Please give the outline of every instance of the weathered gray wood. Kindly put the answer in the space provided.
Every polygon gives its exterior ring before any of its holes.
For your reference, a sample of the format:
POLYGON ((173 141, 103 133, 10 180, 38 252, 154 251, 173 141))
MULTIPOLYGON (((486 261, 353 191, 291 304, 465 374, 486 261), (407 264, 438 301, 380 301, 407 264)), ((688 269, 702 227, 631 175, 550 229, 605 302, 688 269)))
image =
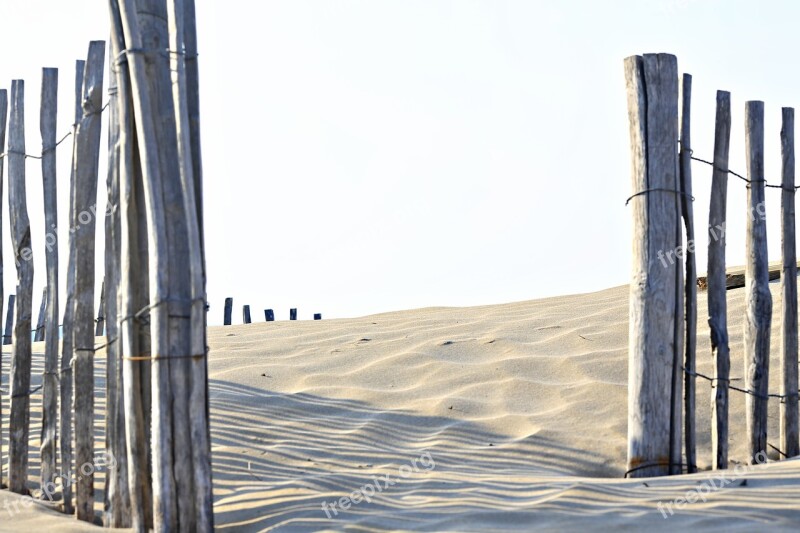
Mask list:
POLYGON ((695 424, 695 390, 697 309, 697 280, 692 196, 691 151, 691 96, 692 78, 690 74, 683 74, 682 83, 682 101, 680 149, 680 172, 682 196, 682 213, 686 229, 687 243, 685 254, 685 313, 686 329, 684 365, 684 415, 685 456, 688 474, 697 471, 696 461, 695 424))
POLYGON ((747 101, 745 109, 745 135, 747 159, 747 177, 750 181, 747 192, 746 281, 745 293, 744 350, 745 388, 756 394, 746 394, 746 416, 749 458, 752 465, 767 453, 767 427, 770 333, 772 310, 772 300, 769 288, 766 220, 757 213, 764 212, 765 188, 763 147, 764 141, 764 103, 759 101, 747 101))
MULTIPOLYGON (((70 200, 68 217, 70 228, 68 239, 68 260, 66 282, 66 297, 62 331, 62 347, 60 389, 60 432, 61 464, 62 474, 71 480, 76 470, 73 460, 73 371, 74 365, 73 330, 75 288, 75 266, 76 256, 74 227, 72 220, 76 218, 74 191, 75 187, 76 133, 78 124, 83 114, 82 105, 82 94, 85 60, 77 60, 75 72, 75 121, 73 127, 73 152, 69 186, 70 190, 70 200)), ((65 483, 62 488, 63 507, 66 514, 74 514, 72 483, 65 483)))
POLYGON ((12 242, 17 269, 16 318, 13 336, 10 383, 9 452, 9 489, 20 494, 27 493, 28 460, 30 409, 31 353, 31 331, 33 264, 30 237, 30 228, 26 200, 24 119, 24 83, 21 79, 12 81, 8 147, 9 188, 8 192, 12 242))
MULTIPOLYGON (((105 246, 104 279, 101 291, 100 315, 104 317, 106 346, 106 453, 111 456, 116 467, 107 471, 105 478, 104 525, 108 527, 131 528, 131 519, 123 390, 122 366, 120 362, 120 349, 118 315, 118 293, 120 278, 120 211, 119 207, 120 151, 119 94, 115 62, 119 52, 113 41, 109 47, 109 59, 108 150, 108 166, 106 180, 107 200, 105 222, 105 246)), ((103 335, 103 325, 98 317, 96 336, 103 335)))
POLYGON ((58 302, 58 256, 56 146, 57 122, 58 70, 54 68, 44 68, 42 78, 40 126, 42 141, 42 167, 45 229, 45 251, 47 275, 47 282, 43 295, 43 304, 46 303, 46 308, 37 327, 38 340, 45 340, 45 363, 43 379, 43 413, 40 450, 42 467, 41 472, 41 482, 43 487, 53 482, 57 472, 58 379, 58 346, 59 342, 58 323, 59 319, 58 302))
MULTIPOLYGON (((103 75, 105 59, 105 41, 91 41, 84 74, 82 116, 76 131, 75 187, 73 192, 76 216, 71 222, 75 229, 75 296, 73 332, 75 404, 75 426, 76 464, 80 467, 92 463, 94 456, 94 312, 95 290, 95 233, 96 219, 91 211, 96 208, 101 126, 101 112, 103 105, 103 75)), ((78 520, 94 521, 94 475, 91 471, 88 475, 81 475, 76 481, 76 507, 78 520)))
POLYGON ((633 267, 630 299, 628 441, 628 469, 632 477, 665 475, 680 469, 680 418, 674 406, 680 407, 681 374, 674 369, 683 359, 683 301, 682 269, 680 264, 664 265, 658 255, 676 249, 682 240, 677 149, 678 133, 678 78, 676 57, 666 54, 649 54, 625 59, 625 69, 630 127, 633 194, 639 194, 631 200, 633 227, 633 267))
POLYGON ((210 490, 210 461, 202 459, 210 453, 204 440, 208 433, 206 407, 205 347, 198 346, 203 340, 202 266, 198 260, 200 240, 198 235, 192 174, 185 164, 188 152, 181 138, 185 138, 184 127, 177 128, 174 118, 183 112, 176 108, 172 88, 170 60, 158 51, 169 46, 165 6, 158 2, 142 0, 138 2, 124 2, 120 5, 127 49, 143 49, 143 35, 147 35, 148 48, 154 52, 127 54, 145 188, 151 261, 150 310, 153 350, 153 464, 154 528, 158 531, 207 531, 212 519, 204 511, 210 490))
POLYGON ((251 319, 250 306, 248 305, 244 305, 243 308, 243 324, 247 324, 251 323, 251 319))
POLYGON ((714 387, 712 391, 712 469, 726 469, 728 465, 728 403, 730 363, 730 355, 727 322, 725 249, 726 245, 726 217, 729 150, 731 125, 730 94, 725 91, 718 91, 716 97, 715 141, 709 217, 709 233, 707 278, 708 288, 708 319, 714 363, 714 387))
MULTIPOLYGON (((6 89, 0 89, 0 152, 5 152, 7 118, 8 110, 8 95, 6 89)), ((0 394, 0 486, 4 486, 4 470, 2 466, 4 454, 4 448, 2 436, 3 421, 2 412, 3 398, 0 394)), ((0 238, 0 318, 2 318, 3 305, 4 301, 3 278, 3 269, 2 238, 0 238)), ((2 199, 5 157, 0 157, 0 199, 2 199)), ((0 235, 2 235, 2 203, 0 200, 0 235)), ((0 350, 0 382, 2 379, 2 350, 0 350)), ((5 344, 5 339, 0 344, 5 344)))
POLYGON ((232 325, 232 316, 233 298, 229 297, 225 299, 224 312, 224 325, 232 325))
POLYGON ((149 329, 133 317, 148 304, 148 236, 141 168, 133 122, 134 115, 130 80, 127 65, 127 56, 119 53, 126 48, 119 4, 111 1, 112 37, 112 55, 119 58, 116 67, 119 135, 120 266, 119 339, 123 376, 122 382, 123 390, 131 520, 131 525, 136 532, 144 532, 152 528, 152 487, 150 457, 150 340, 149 329))
POLYGON ((6 320, 3 339, 3 345, 11 345, 13 336, 12 334, 13 330, 15 304, 15 300, 16 296, 12 294, 13 295, 9 295, 8 302, 8 307, 6 316, 6 320))
MULTIPOLYGON (((192 53, 191 63, 196 68, 196 35, 193 0, 174 0, 168 3, 170 50, 186 50, 186 40, 195 41, 190 44, 195 50, 184 54, 171 54, 170 69, 172 73, 172 94, 174 102, 181 189, 183 193, 187 237, 190 255, 187 267, 190 273, 191 319, 189 338, 191 358, 188 362, 191 387, 188 402, 192 452, 191 465, 175 464, 177 482, 184 474, 178 474, 182 468, 189 468, 194 491, 179 494, 178 519, 181 529, 210 533, 213 531, 213 493, 211 468, 206 335, 205 304, 205 266, 202 230, 202 199, 196 199, 197 189, 202 186, 201 180, 194 175, 194 164, 200 162, 197 116, 199 109, 189 109, 192 105, 197 106, 198 82, 196 74, 187 82, 186 54, 192 53), (186 88, 190 81, 194 86, 186 88), (181 497, 186 496, 186 504, 181 497)), ((172 390, 179 390, 183 385, 173 373, 172 390)), ((249 323, 250 317, 248 305, 247 318, 249 323)), ((177 409, 174 416, 180 416, 177 409)))
POLYGON ((787 457, 800 456, 800 442, 798 431, 798 314, 796 242, 795 229, 795 165, 794 142, 794 108, 782 108, 781 144, 782 148, 782 259, 783 265, 781 278, 782 298, 782 328, 781 395, 786 396, 780 404, 780 428, 781 441, 780 448, 787 457))
POLYGON ((106 322, 105 311, 106 303, 105 278, 101 284, 100 295, 100 299, 98 307, 97 316, 95 320, 95 333, 94 333, 96 337, 103 336, 105 328, 105 320, 106 322))
POLYGON ((35 329, 33 332, 33 342, 40 342, 44 340, 45 321, 48 293, 46 285, 42 292, 42 297, 35 329))
POLYGON ((290 320, 297 320, 297 309, 295 308, 291 308, 290 311, 290 320))

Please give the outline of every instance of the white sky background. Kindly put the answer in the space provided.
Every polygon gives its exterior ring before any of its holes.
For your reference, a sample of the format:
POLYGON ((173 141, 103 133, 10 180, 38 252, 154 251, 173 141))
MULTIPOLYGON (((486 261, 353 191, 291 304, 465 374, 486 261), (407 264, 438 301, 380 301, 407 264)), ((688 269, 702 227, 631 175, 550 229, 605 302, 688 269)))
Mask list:
MULTIPOLYGON (((221 324, 224 297, 234 296, 234 321, 241 320, 241 304, 250 303, 254 320, 263 321, 263 308, 274 308, 279 320, 288 319, 288 307, 298 307, 301 320, 318 311, 331 318, 427 306, 489 304, 595 290, 628 282, 630 270, 630 211, 623 205, 630 191, 628 122, 623 71, 623 57, 644 52, 669 52, 678 55, 680 71, 693 73, 693 147, 697 156, 712 158, 715 90, 731 90, 733 110, 731 168, 744 173, 743 109, 746 99, 766 101, 767 181, 780 182, 780 106, 800 106, 800 69, 797 65, 799 6, 793 1, 654 0, 650 1, 321 1, 198 1, 206 229, 211 324, 221 324)), ((42 66, 60 68, 59 133, 68 131, 72 122, 74 61, 86 56, 89 40, 108 38, 107 2, 100 0, 0 0, 0 87, 10 88, 12 78, 26 79, 26 136, 28 153, 41 150, 38 113, 42 66)), ((44 230, 40 161, 28 159, 27 180, 35 264, 34 321, 45 281, 44 230)), ((744 263, 745 188, 733 177, 729 184, 728 264, 744 263)), ((694 164, 694 184, 700 272, 704 271, 711 167, 694 164)), ((767 190, 770 259, 780 259, 779 190, 767 190)), ((59 220, 66 229, 71 139, 59 151, 59 220)), ((16 275, 11 254, 6 181, 3 200, 4 283, 6 294, 14 292, 16 275)), ((67 257, 67 233, 61 230, 60 266, 62 295, 67 257)), ((105 206, 105 160, 102 156, 98 203, 105 206)))

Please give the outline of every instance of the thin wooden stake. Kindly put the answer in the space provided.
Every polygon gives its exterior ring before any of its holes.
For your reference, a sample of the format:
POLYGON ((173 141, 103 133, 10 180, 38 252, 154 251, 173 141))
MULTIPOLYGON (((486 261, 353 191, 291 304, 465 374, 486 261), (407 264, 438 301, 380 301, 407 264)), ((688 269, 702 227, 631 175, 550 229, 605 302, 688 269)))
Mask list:
MULTIPOLYGON (((75 294, 73 340, 76 363, 74 369, 76 463, 79 469, 88 464, 92 464, 94 456, 94 338, 95 264, 95 217, 91 216, 92 208, 96 208, 99 162, 105 45, 105 41, 92 41, 89 47, 83 86, 83 115, 78 125, 76 136, 75 186, 73 192, 76 216, 71 222, 75 230, 76 259, 75 266, 75 294)), ((90 522, 94 520, 94 476, 92 471, 87 476, 82 473, 76 483, 77 519, 90 522)))
POLYGON ((756 393, 746 395, 746 418, 748 437, 749 460, 751 464, 765 462, 767 449, 767 433, 770 333, 772 310, 772 301, 769 285, 769 281, 765 211, 765 188, 763 148, 764 140, 764 104, 760 101, 747 101, 745 111, 745 133, 747 160, 747 177, 750 181, 747 191, 747 208, 746 266, 744 352, 745 388, 756 393))
POLYGON ((695 246, 692 193, 691 154, 691 96, 692 78, 690 74, 683 74, 682 90, 681 137, 680 151, 682 203, 682 212, 686 230, 687 244, 685 255, 685 305, 686 335, 684 365, 684 408, 685 412, 684 427, 687 473, 697 472, 696 459, 695 428, 695 378, 697 311, 697 294, 695 246))
POLYGON ((9 177, 9 217, 12 229, 11 235, 17 269, 17 285, 16 318, 13 335, 10 384, 9 451, 9 490, 21 494, 27 494, 30 408, 31 354, 31 329, 33 265, 30 237, 30 226, 27 212, 25 170, 24 109, 24 83, 21 79, 12 81, 8 155, 9 177))
POLYGON ((786 398, 780 403, 781 435, 781 449, 787 458, 800 455, 800 439, 798 433, 798 313, 797 274, 795 224, 795 194, 794 108, 782 108, 781 144, 782 148, 782 263, 781 285, 782 291, 782 365, 781 394, 786 398))
POLYGON ((647 54, 626 58, 625 68, 630 125, 633 197, 631 203, 633 222, 633 266, 630 301, 628 441, 628 472, 633 477, 665 475, 680 469, 680 390, 682 382, 679 366, 683 358, 683 290, 681 265, 664 259, 682 243, 680 220, 680 185, 677 154, 678 78, 676 57, 668 54, 647 54))
MULTIPOLYGON (((73 329, 75 290, 75 265, 76 261, 75 232, 69 230, 68 245, 68 261, 66 283, 66 298, 62 332, 62 348, 60 386, 60 432, 61 462, 62 474, 73 480, 75 469, 72 444, 73 432, 73 329)), ((70 230, 74 228, 72 220, 76 218, 74 194, 75 183, 76 149, 77 126, 83 115, 82 104, 82 90, 85 66, 85 60, 77 60, 75 75, 75 120, 73 130, 73 149, 72 170, 70 176, 70 199, 69 210, 70 230)), ((74 513, 72 483, 64 483, 62 487, 62 493, 64 512, 70 515, 74 513)))
POLYGON ((714 155, 708 233, 709 234, 707 280, 708 286, 708 312, 714 370, 715 386, 712 390, 712 468, 715 470, 728 468, 728 403, 730 363, 730 355, 727 325, 726 274, 725 248, 726 242, 726 218, 729 148, 731 127, 730 95, 727 91, 717 91, 714 155))
POLYGON ((45 318, 47 305, 48 293, 47 286, 44 286, 42 293, 42 297, 35 329, 33 337, 33 342, 40 342, 44 340, 45 334, 45 318))

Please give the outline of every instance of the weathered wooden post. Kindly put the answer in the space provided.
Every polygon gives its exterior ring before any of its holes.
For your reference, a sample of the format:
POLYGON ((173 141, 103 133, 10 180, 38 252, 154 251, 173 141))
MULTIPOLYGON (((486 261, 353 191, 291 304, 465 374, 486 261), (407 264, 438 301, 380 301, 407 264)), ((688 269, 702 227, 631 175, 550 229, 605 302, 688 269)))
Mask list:
MULTIPOLYGON (((95 232, 96 220, 91 210, 96 208, 99 162, 105 45, 105 41, 92 41, 89 47, 83 86, 83 115, 78 125, 75 142, 75 185, 72 193, 75 204, 75 217, 71 221, 75 230, 75 295, 73 332, 75 404, 75 425, 76 463, 79 468, 86 464, 92 464, 94 457, 94 314, 95 288, 95 232)), ((77 519, 91 522, 94 518, 94 474, 78 476, 76 486, 77 519)))
POLYGON ((139 321, 130 318, 149 303, 149 270, 148 231, 140 159, 134 155, 138 153, 136 134, 134 130, 134 114, 127 55, 120 55, 126 46, 118 2, 110 2, 112 24, 112 57, 117 57, 116 68, 119 138, 120 264, 119 343, 124 399, 126 451, 128 470, 128 491, 130 498, 130 520, 132 528, 139 533, 153 528, 153 515, 150 434, 151 408, 151 392, 150 329, 139 321))
POLYGON ((769 281, 765 211, 765 186, 763 148, 764 138, 764 104, 760 101, 747 101, 745 111, 745 136, 747 157, 748 205, 746 251, 746 266, 744 348, 745 388, 755 393, 746 395, 746 418, 750 460, 750 464, 756 464, 767 453, 767 426, 770 335, 772 304, 769 281))
POLYGON ((9 457, 8 470, 10 491, 22 494, 27 493, 29 423, 30 417, 31 339, 33 266, 30 236, 30 228, 26 202, 24 116, 24 81, 15 79, 12 83, 8 151, 9 183, 9 215, 14 256, 17 266, 17 286, 16 319, 14 328, 10 378, 9 457))
POLYGON ((275 312, 271 309, 267 309, 264 311, 265 315, 265 321, 269 322, 275 320, 274 313, 275 312))
MULTIPOLYGON (((5 152, 5 143, 8 108, 8 97, 6 89, 0 89, 0 152, 5 152)), ((2 318, 2 306, 4 301, 3 280, 2 237, 0 240, 0 318, 2 318)), ((2 437, 2 406, 3 402, 2 395, 0 395, 0 458, 4 457, 2 437)), ((2 198, 3 180, 5 157, 0 157, 0 199, 2 198)), ((4 477, 2 465, 0 463, 0 486, 5 486, 4 477)), ((0 349, 0 383, 2 380, 2 353, 0 349)), ((0 230, 2 230, 2 203, 0 200, 0 230)), ((5 337, 4 337, 1 344, 5 344, 5 337)), ((3 231, 0 231, 1 236, 3 231)))
POLYGON ((47 286, 44 286, 42 293, 42 297, 35 329, 33 339, 34 342, 40 342, 44 340, 45 321, 48 293, 47 286))
POLYGON ((728 403, 730 363, 730 355, 727 324, 726 285, 726 263, 725 259, 726 237, 726 218, 729 148, 731 127, 730 95, 727 91, 717 91, 714 155, 708 231, 709 236, 707 277, 708 319, 714 363, 714 384, 712 402, 712 469, 726 469, 728 465, 728 403))
POLYGON ((9 295, 8 302, 8 307, 6 317, 6 321, 4 330, 3 343, 5 345, 12 345, 12 336, 14 316, 15 304, 15 298, 17 297, 13 294, 9 295))
POLYGON ((97 317, 95 320, 95 331, 94 335, 97 337, 104 335, 105 325, 105 309, 106 305, 105 284, 105 278, 101 284, 100 295, 100 299, 97 313, 97 317))
POLYGON ((291 308, 290 311, 290 320, 297 320, 297 309, 295 308, 291 308))
POLYGON ((315 313, 313 317, 315 321, 316 320, 321 320, 322 318, 322 314, 320 313, 315 313))
POLYGON ((233 298, 229 297, 225 299, 224 314, 224 325, 232 325, 232 314, 233 298))
POLYGON ((682 100, 680 150, 680 173, 682 197, 682 213, 686 229, 687 243, 685 255, 685 310, 686 332, 684 364, 684 387, 684 403, 685 417, 684 426, 687 473, 696 473, 695 416, 695 391, 697 307, 697 280, 692 196, 691 149, 691 96, 692 78, 690 74, 683 74, 682 83, 682 100))
MULTIPOLYGON (((60 387, 60 439, 62 475, 71 480, 74 475, 72 438, 73 414, 74 407, 73 400, 73 333, 75 286, 75 265, 76 257, 74 224, 72 220, 76 218, 74 197, 71 192, 68 217, 70 229, 68 239, 68 260, 66 282, 66 298, 63 323, 60 387)), ((73 146, 72 167, 69 186, 72 193, 75 186, 76 144, 77 128, 83 114, 82 105, 83 100, 82 93, 85 64, 85 60, 77 60, 75 74, 75 122, 73 126, 73 146)), ((74 511, 72 498, 73 490, 71 483, 65 483, 62 488, 64 512, 71 515, 74 511)))
POLYGON ((243 323, 246 324, 252 323, 251 322, 250 305, 244 305, 243 308, 243 323))
POLYGON ((683 284, 682 265, 672 260, 672 255, 680 253, 682 240, 680 178, 678 174, 678 74, 676 56, 665 54, 648 54, 626 58, 625 69, 630 125, 632 174, 633 266, 630 300, 628 440, 628 473, 634 477, 664 475, 681 470, 680 408, 682 381, 681 363, 683 359, 683 284))
POLYGON ((54 481, 57 471, 58 377, 58 348, 59 344, 58 323, 58 264, 56 150, 58 70, 54 68, 44 68, 42 76, 42 84, 40 126, 42 141, 42 174, 43 182, 45 231, 45 251, 47 275, 47 282, 43 295, 43 302, 46 306, 45 312, 37 326, 37 333, 45 342, 45 360, 43 380, 43 413, 40 450, 42 466, 41 471, 41 482, 43 487, 54 481))
POLYGON ((782 269, 781 277, 782 299, 782 366, 781 393, 784 397, 780 404, 781 430, 780 448, 787 457, 800 456, 800 440, 798 434, 798 355, 797 274, 795 224, 795 165, 794 142, 794 108, 782 108, 781 146, 782 150, 782 269))

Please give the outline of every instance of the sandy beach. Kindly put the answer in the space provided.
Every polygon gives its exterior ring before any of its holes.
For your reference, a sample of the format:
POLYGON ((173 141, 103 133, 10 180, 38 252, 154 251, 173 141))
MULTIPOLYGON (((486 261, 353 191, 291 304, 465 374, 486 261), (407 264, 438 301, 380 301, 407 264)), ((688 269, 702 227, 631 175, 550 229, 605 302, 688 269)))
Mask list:
MULTIPOLYGON (((800 459, 779 461, 777 452, 770 453, 770 465, 745 467, 743 395, 731 393, 731 468, 725 474, 710 472, 710 385, 698 381, 698 459, 701 472, 677 477, 623 480, 626 450, 628 286, 595 293, 472 308, 433 308, 394 312, 353 319, 264 323, 210 328, 210 379, 216 526, 220 531, 397 530, 461 531, 703 528, 707 530, 796 530, 800 521, 800 459)), ((43 528, 56 531, 86 531, 96 529, 56 513, 48 504, 16 505, 19 497, 0 492, 0 532, 43 528)), ((743 289, 728 290, 732 377, 742 377, 743 289)), ((699 294, 698 371, 712 373, 704 291, 699 294)), ((779 320, 773 318, 771 390, 778 391, 779 320)), ((778 445, 778 402, 770 402, 769 442, 778 445)), ((34 396, 33 433, 39 435, 41 398, 34 396)), ((780 309, 779 284, 772 283, 775 310, 780 309)), ((103 435, 98 427, 98 451, 103 435)), ((101 404, 96 419, 102 422, 101 404)))

